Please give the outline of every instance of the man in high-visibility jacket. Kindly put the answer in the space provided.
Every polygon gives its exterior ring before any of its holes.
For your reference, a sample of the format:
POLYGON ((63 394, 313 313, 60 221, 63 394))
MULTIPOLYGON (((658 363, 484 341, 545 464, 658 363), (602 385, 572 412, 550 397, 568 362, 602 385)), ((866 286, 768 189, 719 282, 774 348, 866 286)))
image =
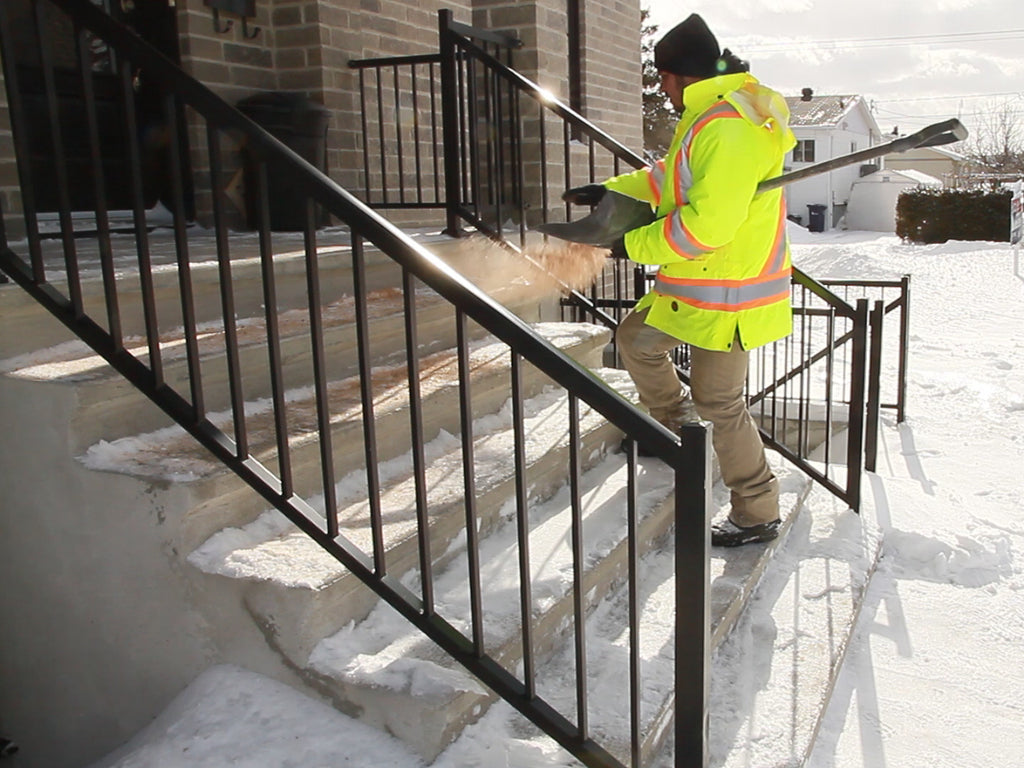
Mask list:
POLYGON ((713 424, 713 440, 724 482, 732 491, 729 519, 712 526, 712 544, 726 547, 772 539, 779 533, 778 484, 766 461, 763 443, 742 397, 750 349, 784 338, 792 329, 789 283, 791 270, 782 190, 756 194, 757 183, 782 173, 784 156, 795 144, 784 99, 748 74, 746 64, 718 46, 716 38, 696 13, 666 34, 655 47, 655 64, 661 75, 663 90, 681 115, 666 158, 654 166, 566 192, 565 199, 579 203, 596 203, 607 190, 651 203, 657 217, 653 223, 628 232, 611 250, 642 264, 659 266, 655 285, 621 324, 616 336, 622 358, 650 415, 673 430, 694 418, 693 412, 713 424), (683 342, 691 345, 691 395, 684 392, 669 353, 683 342))

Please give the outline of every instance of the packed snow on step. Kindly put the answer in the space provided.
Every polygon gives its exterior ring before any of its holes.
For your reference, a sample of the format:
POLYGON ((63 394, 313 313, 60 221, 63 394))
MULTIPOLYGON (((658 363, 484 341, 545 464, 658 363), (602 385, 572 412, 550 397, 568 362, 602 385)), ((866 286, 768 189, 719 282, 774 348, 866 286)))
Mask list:
MULTIPOLYGON (((1024 667, 1017 662, 1024 639, 1024 385, 1024 261, 1003 244, 954 242, 928 246, 906 245, 893 236, 854 232, 813 234, 793 228, 795 264, 815 277, 888 278, 912 274, 908 421, 901 425, 884 412, 878 470, 864 478, 865 517, 882 531, 883 555, 867 592, 846 661, 807 765, 813 768, 928 765, 934 768, 965 768, 1018 765, 1024 737, 1024 667)), ((292 761, 291 749, 324 750, 334 758, 355 761, 373 753, 374 764, 410 768, 421 763, 382 733, 367 740, 359 724, 335 712, 322 712, 327 725, 298 729, 278 743, 262 742, 243 726, 248 714, 312 719, 290 690, 266 689, 224 719, 226 693, 203 683, 202 676, 185 695, 195 696, 194 718, 175 705, 164 714, 178 725, 142 733, 116 766, 161 766, 175 764, 154 755, 167 747, 191 756, 188 765, 203 768, 232 764, 268 767, 326 764, 331 760, 292 761), (218 736, 219 752, 201 754, 214 732, 218 736)), ((437 768, 502 765, 511 768, 576 766, 577 762, 550 740, 539 736, 506 706, 499 703, 434 762, 437 768)), ((762 734, 738 729, 727 736, 732 752, 749 748, 762 734)), ((714 662, 739 664, 745 653, 727 640, 714 662)), ((746 678, 731 669, 736 683, 756 693, 764 684, 754 668, 746 678)), ((853 544, 864 536, 852 518, 834 530, 853 544)), ((794 653, 789 636, 775 639, 775 654, 794 653)), ((794 764, 795 755, 786 755, 775 764, 794 764)), ((724 765, 729 757, 717 754, 714 765, 724 765)), ((818 587, 801 599, 818 599, 818 587)), ((723 713, 736 719, 750 713, 723 713)))

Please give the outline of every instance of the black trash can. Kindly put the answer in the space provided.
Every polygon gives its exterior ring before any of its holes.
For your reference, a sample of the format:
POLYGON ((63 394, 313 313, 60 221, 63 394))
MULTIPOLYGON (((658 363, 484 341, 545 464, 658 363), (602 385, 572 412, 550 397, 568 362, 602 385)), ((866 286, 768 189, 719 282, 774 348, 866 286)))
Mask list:
POLYGON ((823 232, 825 228, 825 213, 828 207, 823 204, 808 204, 808 213, 809 219, 808 230, 812 232, 823 232))
MULTIPOLYGON (((326 172, 326 138, 329 116, 327 108, 313 101, 301 92, 264 92, 242 99, 237 105, 239 110, 321 171, 326 172)), ((267 167, 270 228, 276 231, 299 231, 305 228, 305 196, 295 184, 288 169, 279 163, 269 162, 267 167)), ((249 227, 255 228, 258 224, 256 185, 256 159, 250 150, 245 152, 245 187, 249 227)), ((326 223, 326 214, 320 212, 316 224, 320 226, 326 223)))

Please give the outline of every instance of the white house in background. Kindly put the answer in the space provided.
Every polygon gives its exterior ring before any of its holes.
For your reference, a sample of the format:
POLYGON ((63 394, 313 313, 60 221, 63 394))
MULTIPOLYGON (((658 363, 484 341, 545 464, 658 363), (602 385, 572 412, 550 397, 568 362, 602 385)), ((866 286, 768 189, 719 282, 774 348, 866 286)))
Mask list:
MULTIPOLYGON (((804 88, 802 96, 786 98, 791 114, 790 123, 798 143, 786 160, 786 171, 795 170, 870 147, 881 142, 882 134, 864 99, 858 95, 814 95, 812 89, 804 88)), ((881 167, 881 158, 869 166, 853 165, 796 182, 787 187, 787 214, 802 225, 825 230, 835 227, 845 214, 853 184, 865 173, 881 167), (813 214, 809 206, 815 206, 813 214)))
MULTIPOLYGON (((889 155, 886 159, 885 168, 892 170, 915 170, 939 179, 947 187, 958 187, 968 179, 972 173, 983 169, 980 165, 961 154, 945 146, 913 148, 905 152, 889 155)), ((888 140, 898 138, 896 134, 884 138, 888 140)))
POLYGON ((854 230, 889 232, 895 232, 896 210, 899 195, 906 190, 914 189, 920 186, 943 186, 942 181, 919 171, 910 169, 904 170, 894 170, 887 168, 857 179, 852 185, 847 212, 847 228, 854 230))

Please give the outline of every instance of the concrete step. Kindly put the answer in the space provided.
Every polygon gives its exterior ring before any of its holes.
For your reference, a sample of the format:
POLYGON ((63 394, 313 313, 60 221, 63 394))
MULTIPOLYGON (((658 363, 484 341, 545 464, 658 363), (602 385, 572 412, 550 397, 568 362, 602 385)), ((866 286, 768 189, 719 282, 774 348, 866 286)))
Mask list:
MULTIPOLYGON (((492 694, 387 606, 376 607, 364 621, 344 629, 317 645, 308 663, 322 690, 335 697, 341 710, 359 712, 360 718, 399 737, 430 761, 469 724, 479 718, 494 699, 492 694)), ((573 608, 570 499, 567 488, 545 503, 529 506, 533 611, 532 619, 534 657, 541 663, 560 648, 573 624, 573 608)), ((592 609, 623 580, 626 569, 626 468, 624 454, 613 452, 582 476, 585 602, 592 609)), ((485 647, 507 670, 521 672, 522 651, 519 600, 517 522, 510 512, 504 525, 480 543, 485 647)), ((674 520, 673 471, 657 459, 647 459, 639 472, 640 542, 644 551, 664 536, 674 520)), ((461 552, 447 570, 434 578, 438 614, 468 635, 470 622, 466 560, 461 552)), ((548 691, 547 667, 537 672, 538 688, 542 695, 548 691)))
MULTIPOLYGON (((221 528, 247 524, 265 509, 265 502, 178 426, 91 446, 80 459, 89 468, 128 474, 145 481, 162 484, 174 482, 187 496, 178 545, 188 552, 221 528)), ((373 383, 378 460, 386 461, 410 450, 407 370, 404 365, 374 368, 373 383)), ((364 438, 359 377, 352 377, 328 384, 335 477, 366 469, 362 446, 364 438)), ((421 362, 424 438, 429 442, 442 433, 458 434, 460 427, 455 353, 449 350, 426 356, 421 362)), ((288 418, 292 472, 297 492, 306 497, 323 492, 315 402, 308 389, 289 393, 288 418)), ((481 414, 497 412, 510 395, 508 346, 484 339, 473 343, 470 350, 473 412, 481 414)), ((533 326, 542 336, 587 367, 597 367, 610 334, 605 328, 581 324, 544 323, 533 326)), ((247 403, 246 415, 251 455, 272 470, 277 468, 274 415, 268 402, 247 403)), ((523 395, 528 398, 540 392, 550 381, 532 366, 523 366, 523 395)), ((228 435, 233 434, 230 412, 210 416, 228 435)))
MULTIPOLYGON (((132 385, 82 342, 71 342, 0 361, 0 374, 74 388, 79 406, 70 432, 74 437, 73 451, 81 451, 101 440, 109 441, 170 426, 171 420, 132 385)), ((405 360, 406 335, 402 291, 392 288, 375 291, 367 297, 369 351, 376 366, 395 365, 405 360)), ((357 337, 354 300, 348 295, 323 307, 324 353, 327 380, 338 380, 358 374, 357 337)), ((308 311, 294 308, 278 315, 284 387, 292 389, 311 385, 314 377, 308 311)), ((265 319, 259 317, 242 320, 238 327, 240 377, 245 398, 251 401, 272 396, 265 319)), ((201 327, 198 344, 205 405, 212 412, 231 407, 223 325, 209 323, 201 327)), ((417 335, 422 356, 455 346, 457 338, 453 305, 421 285, 416 294, 417 335)), ((161 341, 161 357, 165 383, 188 398, 190 374, 182 328, 165 333, 161 341)), ((540 320, 536 298, 513 285, 495 292, 498 299, 528 323, 540 320)), ((130 353, 148 363, 149 355, 145 339, 135 338, 126 343, 130 353)), ((468 323, 469 338, 480 339, 487 333, 475 323, 468 323)))
MULTIPOLYGON (((73 339, 70 333, 16 284, 0 284, 0 317, 4 318, 5 333, 0 338, 0 359, 31 353, 73 339)), ((489 291, 502 283, 511 284, 530 271, 482 238, 455 239, 432 232, 413 233, 413 239, 449 265, 489 291)), ((215 232, 195 227, 189 229, 185 246, 197 323, 222 323, 221 279, 215 232)), ((156 229, 148 234, 154 293, 154 306, 161 334, 176 332, 183 324, 180 294, 177 242, 171 229, 156 229)), ((264 296, 260 245, 257 233, 230 233, 228 254, 236 318, 257 318, 263 315, 264 296)), ((145 331, 137 242, 134 235, 115 234, 110 237, 122 331, 126 337, 144 337, 145 331)), ((278 310, 282 312, 308 307, 305 248, 302 233, 272 233, 271 244, 278 310)), ((326 305, 353 294, 352 257, 349 233, 340 227, 317 231, 317 265, 321 301, 326 305)), ((88 314, 103 327, 107 327, 99 241, 85 236, 75 240, 83 303, 88 314)), ((376 291, 401 285, 401 266, 368 243, 364 243, 366 291, 376 291)), ((67 276, 61 241, 50 239, 41 241, 48 282, 67 295, 67 276)), ((10 243, 11 250, 29 261, 27 243, 10 243)))
MULTIPOLYGON (((786 469, 770 454, 782 488, 783 509, 789 509, 782 534, 775 542, 729 550, 713 549, 711 562, 712 646, 709 764, 712 768, 805 765, 880 554, 880 531, 794 470, 786 469)), ((641 675, 641 713, 644 731, 654 733, 642 746, 642 766, 674 768, 677 764, 672 742, 671 691, 673 675, 673 553, 668 546, 650 552, 642 558, 641 675)), ((628 603, 624 590, 616 590, 588 617, 588 688, 591 731, 626 764, 630 764, 628 713, 623 702, 629 691, 627 629, 623 619, 628 603)), ((467 729, 442 757, 446 765, 458 764, 459 754, 476 755, 495 731, 509 734, 505 754, 535 755, 548 740, 501 701, 467 729)), ((574 649, 565 646, 538 673, 542 695, 567 717, 575 717, 574 649)), ((717 484, 713 504, 717 518, 727 513, 728 492, 717 484)), ((568 764, 569 758, 552 745, 543 764, 568 764)))
MULTIPOLYGON (((241 582, 242 598, 270 640, 295 666, 304 667, 316 643, 351 622, 362 620, 377 602, 376 596, 338 562, 272 509, 246 527, 218 532, 189 556, 189 561, 203 571, 241 582)), ((442 571, 460 552, 465 539, 465 502, 461 440, 444 434, 425 447, 432 560, 434 568, 442 571)), ((568 413, 564 392, 549 389, 524 403, 526 474, 530 506, 540 505, 564 485, 569 462, 568 413)), ((500 414, 478 418, 474 424, 475 512, 479 536, 484 537, 504 521, 515 493, 512 459, 514 449, 510 408, 507 404, 500 414)), ((380 465, 381 480, 387 483, 381 502, 388 572, 395 577, 418 570, 415 484, 409 455, 380 465)), ((363 473, 357 472, 338 483, 341 535, 368 555, 374 552, 363 473)), ((582 469, 587 469, 599 462, 622 435, 599 414, 584 406, 580 411, 582 469)), ((598 372, 626 397, 637 398, 626 373, 611 369, 598 372)))

